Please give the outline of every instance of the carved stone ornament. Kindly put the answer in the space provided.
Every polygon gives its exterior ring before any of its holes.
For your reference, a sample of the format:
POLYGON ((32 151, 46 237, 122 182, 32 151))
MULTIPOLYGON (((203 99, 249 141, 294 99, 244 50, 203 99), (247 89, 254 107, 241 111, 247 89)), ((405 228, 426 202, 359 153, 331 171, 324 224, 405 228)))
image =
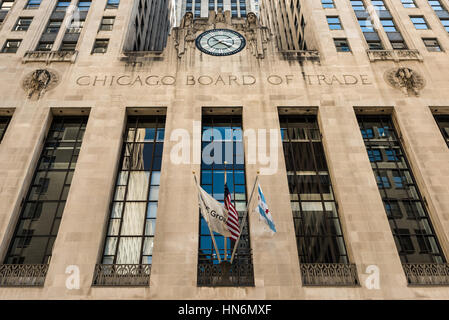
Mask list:
POLYGON ((262 28, 257 17, 253 12, 249 12, 246 19, 246 22, 244 26, 244 31, 246 39, 248 44, 248 48, 255 57, 262 60, 265 56, 265 52, 267 48, 267 44, 269 40, 268 33, 266 28, 262 28))
POLYGON ((415 71, 410 68, 404 67, 397 68, 391 69, 385 72, 384 77, 386 82, 393 87, 401 90, 404 94, 409 95, 412 93, 416 96, 419 96, 420 92, 425 86, 425 80, 422 75, 415 71))
POLYGON ((245 21, 240 21, 243 19, 232 19, 230 11, 224 11, 220 7, 217 12, 213 10, 209 12, 209 16, 207 19, 203 18, 194 19, 193 12, 187 12, 182 19, 179 27, 174 29, 174 42, 178 57, 181 58, 188 51, 195 50, 195 41, 197 36, 204 31, 214 29, 231 29, 243 33, 248 43, 248 49, 257 59, 264 59, 269 39, 269 33, 267 28, 261 26, 256 14, 249 12, 245 21))
POLYGON ((32 72, 26 75, 24 79, 22 84, 23 88, 27 93, 29 99, 39 99, 44 95, 46 91, 50 90, 57 86, 59 82, 59 78, 58 74, 54 71, 47 69, 37 69, 32 72))

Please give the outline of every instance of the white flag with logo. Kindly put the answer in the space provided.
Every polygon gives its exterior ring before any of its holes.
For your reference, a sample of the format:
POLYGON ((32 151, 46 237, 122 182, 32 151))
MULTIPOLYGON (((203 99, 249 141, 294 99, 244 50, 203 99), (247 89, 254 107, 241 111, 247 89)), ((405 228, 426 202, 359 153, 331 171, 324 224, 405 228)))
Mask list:
POLYGON ((231 235, 226 223, 228 216, 227 211, 223 205, 221 204, 204 190, 204 189, 197 185, 198 191, 198 197, 200 209, 202 215, 208 224, 209 228, 213 231, 218 233, 226 237, 230 237, 231 235))

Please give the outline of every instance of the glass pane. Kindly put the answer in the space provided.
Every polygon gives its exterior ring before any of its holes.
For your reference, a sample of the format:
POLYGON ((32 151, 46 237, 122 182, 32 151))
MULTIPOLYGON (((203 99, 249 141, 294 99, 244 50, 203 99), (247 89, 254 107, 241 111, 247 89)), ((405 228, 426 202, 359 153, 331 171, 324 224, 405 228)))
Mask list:
POLYGON ((130 173, 128 186, 127 197, 127 201, 143 200, 147 199, 149 179, 149 172, 143 171, 135 171, 130 173))
POLYGON ((118 250, 116 264, 140 264, 140 259, 142 239, 139 237, 121 237, 119 242, 119 246, 118 250))
POLYGON ((125 204, 125 207, 121 232, 121 235, 142 235, 144 228, 143 230, 145 218, 146 203, 129 202, 125 204))

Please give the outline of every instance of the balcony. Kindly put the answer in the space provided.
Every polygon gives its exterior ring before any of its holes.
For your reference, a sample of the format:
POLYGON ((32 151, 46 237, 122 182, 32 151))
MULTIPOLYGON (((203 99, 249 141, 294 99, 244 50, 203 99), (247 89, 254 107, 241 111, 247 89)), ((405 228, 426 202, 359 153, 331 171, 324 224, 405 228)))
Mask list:
POLYGON ((151 271, 151 265, 137 264, 97 264, 94 273, 93 286, 126 286, 130 287, 137 286, 149 286, 149 283, 151 271))
POLYGON ((445 263, 404 263, 403 268, 407 278, 407 283, 410 285, 433 285, 431 286, 445 285, 445 286, 449 285, 449 264, 445 263))
POLYGON ((319 62, 320 60, 320 55, 319 51, 315 50, 283 50, 285 51, 280 51, 281 54, 283 59, 286 60, 307 61, 315 61, 319 62))
POLYGON ((222 261, 219 264, 217 260, 211 260, 200 256, 200 259, 198 263, 197 284, 198 286, 213 287, 233 287, 254 286, 254 274, 252 260, 252 255, 250 250, 242 250, 236 254, 235 258, 232 264, 228 261, 222 261))
POLYGON ((397 62, 400 61, 424 61, 418 50, 367 50, 368 56, 371 62, 380 61, 387 61, 389 60, 397 62))
POLYGON ((27 51, 22 59, 22 63, 39 62, 43 62, 47 64, 47 65, 51 63, 58 62, 75 63, 77 55, 78 55, 78 51, 75 50, 71 51, 27 51))
POLYGON ((301 263, 300 265, 302 281, 304 286, 358 286, 359 284, 357 274, 357 270, 355 264, 331 263, 301 263))
POLYGON ((2 264, 0 267, 0 287, 42 287, 45 281, 47 270, 48 272, 48 264, 2 264))

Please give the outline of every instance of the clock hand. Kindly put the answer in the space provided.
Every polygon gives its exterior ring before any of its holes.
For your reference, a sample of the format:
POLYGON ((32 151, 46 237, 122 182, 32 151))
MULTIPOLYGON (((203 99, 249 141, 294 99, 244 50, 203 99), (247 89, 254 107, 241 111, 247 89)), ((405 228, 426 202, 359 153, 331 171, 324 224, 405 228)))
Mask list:
POLYGON ((226 45, 228 48, 231 47, 231 46, 224 42, 220 40, 219 40, 217 44, 219 43, 222 44, 226 45))

